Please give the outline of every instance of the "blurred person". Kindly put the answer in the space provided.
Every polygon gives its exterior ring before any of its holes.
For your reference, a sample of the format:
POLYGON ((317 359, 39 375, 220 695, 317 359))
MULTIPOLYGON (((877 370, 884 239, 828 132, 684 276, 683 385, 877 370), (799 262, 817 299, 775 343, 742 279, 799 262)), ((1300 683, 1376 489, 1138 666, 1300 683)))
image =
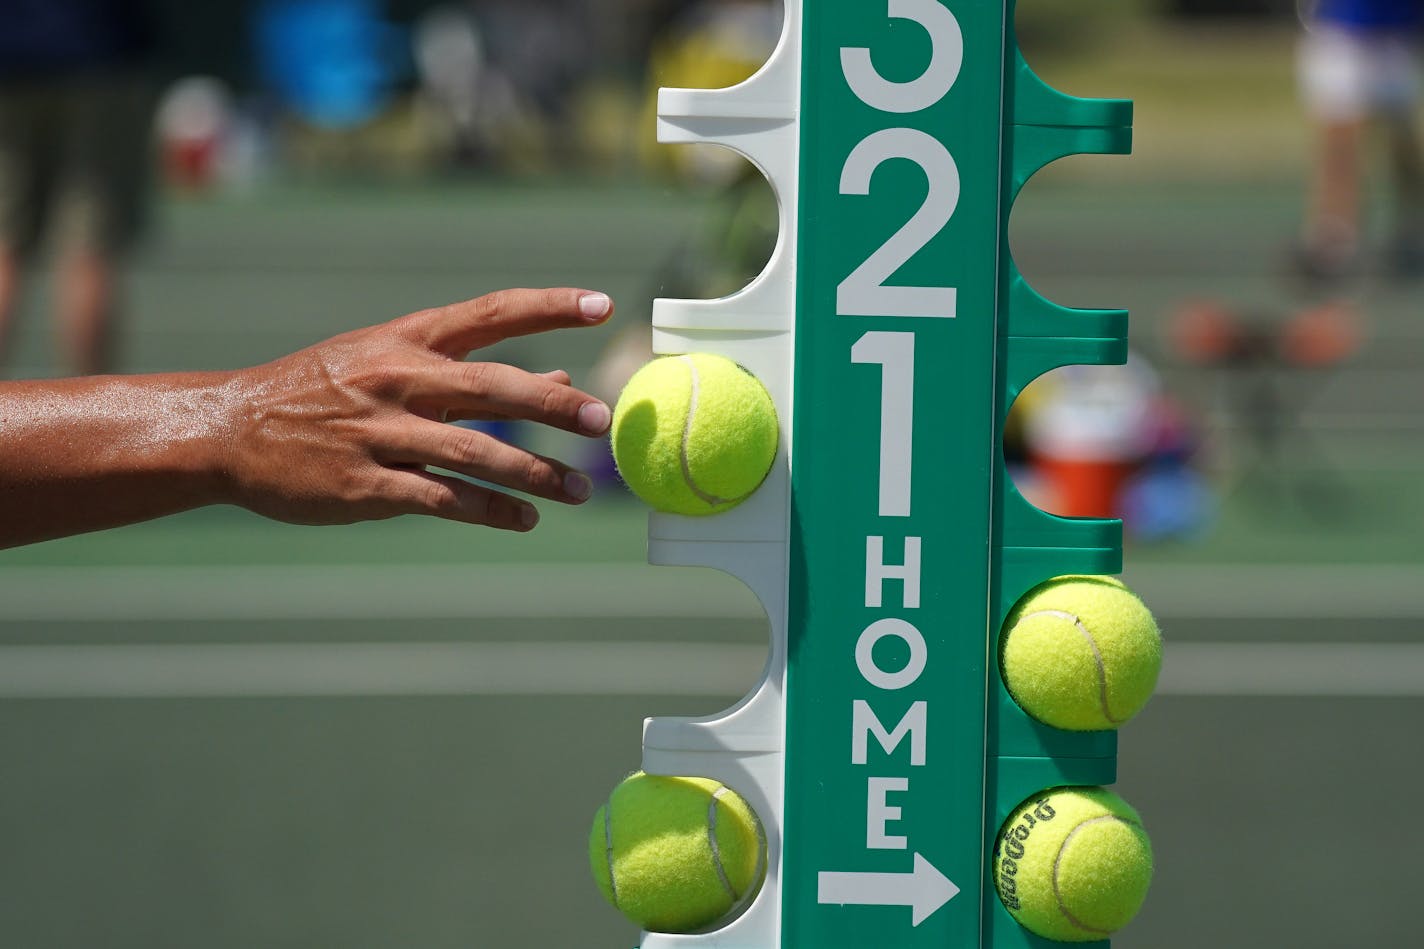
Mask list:
POLYGON ((575 388, 563 370, 537 374, 498 363, 465 361, 468 354, 506 339, 555 329, 598 326, 612 316, 612 302, 604 293, 562 288, 498 292, 341 335, 258 367, 243 370, 0 382, 0 548, 128 524, 209 505, 230 503, 281 522, 334 525, 417 513, 513 531, 529 531, 539 520, 535 506, 465 477, 571 505, 588 499, 593 485, 586 474, 476 431, 445 423, 465 419, 522 419, 598 439, 611 423, 607 404, 575 388))
POLYGON ((455 5, 441 5, 425 12, 417 21, 412 31, 412 51, 423 94, 446 118, 450 125, 456 163, 474 164, 486 146, 481 121, 484 101, 490 97, 486 74, 484 39, 470 10, 455 5))
POLYGON ((144 69, 154 47, 151 15, 143 0, 0 0, 0 366, 5 358, 26 267, 45 237, 55 241, 56 317, 65 360, 74 373, 89 374, 111 369, 121 260, 141 230, 147 187, 149 95, 144 69))
POLYGON ((547 131, 547 146, 557 151, 570 118, 569 109, 577 86, 595 62, 596 51, 589 48, 590 27, 585 19, 590 13, 572 0, 479 0, 474 9, 486 39, 489 65, 508 81, 520 103, 527 106, 547 131))
POLYGON ((1424 22, 1424 0, 1302 0, 1302 20, 1306 28, 1298 53, 1298 78, 1303 97, 1316 125, 1315 156, 1303 234, 1292 261, 1297 274, 1313 282, 1330 283, 1347 276, 1359 266, 1364 218, 1361 183, 1367 132, 1378 121, 1387 137, 1389 163, 1395 190, 1393 234, 1388 250, 1390 267, 1399 275, 1416 275, 1424 264, 1424 158, 1421 154, 1415 115, 1420 100, 1419 53, 1420 29, 1424 22))
MULTIPOLYGON (((504 61, 488 44, 478 5, 440 5, 425 12, 412 29, 412 47, 422 102, 447 126, 450 143, 450 158, 457 167, 482 167, 520 174, 544 169, 551 154, 551 137, 556 131, 536 104, 530 90, 504 70, 504 61)), ((521 40, 506 27, 498 41, 520 45, 521 40)), ((503 21, 492 15, 497 27, 503 21)), ((557 31, 544 31, 557 37, 557 31)))

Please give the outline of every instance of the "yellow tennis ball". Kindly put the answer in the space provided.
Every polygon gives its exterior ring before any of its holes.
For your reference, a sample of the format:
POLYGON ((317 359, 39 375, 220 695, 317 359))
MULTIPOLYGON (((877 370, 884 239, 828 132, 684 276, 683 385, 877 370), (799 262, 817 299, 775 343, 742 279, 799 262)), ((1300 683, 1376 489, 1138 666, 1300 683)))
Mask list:
POLYGON ((1010 696, 1035 719, 1057 728, 1081 731, 1115 729, 1139 712, 1154 691, 1162 662, 1162 644, 1158 627, 1146 606, 1115 577, 1065 576, 1042 583, 1023 597, 1006 618, 1000 649, 1001 670, 1010 696))
POLYGON ((707 929, 757 892, 765 867, 764 839, 756 815, 740 796, 715 780, 695 777, 666 777, 637 772, 620 783, 594 817, 589 839, 590 866, 596 882, 605 898, 631 920, 649 931, 684 933, 707 929))
POLYGON ((1010 914, 1029 931, 1044 938, 1068 942, 1085 942, 1104 939, 1128 923, 1136 915, 1146 896, 1152 873, 1152 849, 1137 812, 1114 793, 1102 788, 1073 787, 1047 790, 1026 800, 1012 813, 1001 829, 993 858, 997 891, 1010 914))
POLYGON ((659 511, 702 516, 729 510, 752 494, 766 477, 774 461, 778 439, 778 425, 774 403, 762 384, 739 364, 718 355, 692 354, 656 359, 642 367, 627 383, 614 410, 611 435, 613 453, 621 476, 636 495, 659 511))

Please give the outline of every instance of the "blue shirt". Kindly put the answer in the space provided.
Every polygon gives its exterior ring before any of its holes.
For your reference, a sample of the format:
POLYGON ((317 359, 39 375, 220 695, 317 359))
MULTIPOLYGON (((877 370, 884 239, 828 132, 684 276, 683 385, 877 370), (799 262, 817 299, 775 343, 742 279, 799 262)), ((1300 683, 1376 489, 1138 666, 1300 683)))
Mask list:
POLYGON ((1315 16, 1317 20, 1359 30, 1404 30, 1416 28, 1424 22, 1424 0, 1320 0, 1315 16))

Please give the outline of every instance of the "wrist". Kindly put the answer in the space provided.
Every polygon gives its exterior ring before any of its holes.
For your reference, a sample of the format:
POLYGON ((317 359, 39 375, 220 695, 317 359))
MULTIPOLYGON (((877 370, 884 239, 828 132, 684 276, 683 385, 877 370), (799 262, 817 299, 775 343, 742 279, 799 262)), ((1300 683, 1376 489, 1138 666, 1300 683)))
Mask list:
POLYGON ((238 493, 232 463, 233 444, 241 423, 245 402, 240 372, 207 372, 184 374, 173 378, 173 386, 162 393, 155 414, 155 442, 160 450, 156 453, 154 474, 172 485, 186 507, 235 503, 238 493))
POLYGON ((84 402, 86 409, 69 420, 71 430, 93 455, 93 466, 74 460, 82 479, 114 480, 115 490, 129 487, 155 507, 167 507, 169 513, 227 501, 230 496, 227 459, 238 403, 233 372, 204 372, 102 377, 92 381, 96 388, 84 402))

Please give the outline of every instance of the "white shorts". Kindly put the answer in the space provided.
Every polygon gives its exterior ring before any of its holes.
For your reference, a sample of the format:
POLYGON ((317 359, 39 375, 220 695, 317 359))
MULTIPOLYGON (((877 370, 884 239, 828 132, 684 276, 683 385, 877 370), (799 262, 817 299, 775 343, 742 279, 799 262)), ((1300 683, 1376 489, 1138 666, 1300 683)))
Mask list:
POLYGON ((1300 45, 1297 63, 1299 85, 1307 106, 1317 118, 1328 121, 1349 121, 1381 114, 1400 114, 1412 111, 1420 94, 1419 47, 1413 35, 1390 32, 1359 32, 1324 23, 1314 23, 1305 35, 1300 45))

